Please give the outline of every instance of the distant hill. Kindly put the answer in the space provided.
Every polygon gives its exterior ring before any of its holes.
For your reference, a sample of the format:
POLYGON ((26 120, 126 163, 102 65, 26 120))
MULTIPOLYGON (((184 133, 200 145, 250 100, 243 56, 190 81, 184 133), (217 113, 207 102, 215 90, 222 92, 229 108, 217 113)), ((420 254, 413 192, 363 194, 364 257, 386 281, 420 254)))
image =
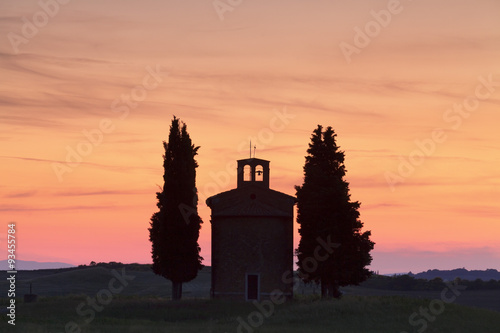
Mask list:
MULTIPOLYGON (((16 270, 28 270, 51 269, 68 268, 77 267, 74 265, 65 263, 57 262, 42 262, 32 261, 16 260, 15 267, 16 265, 16 270)), ((2 260, 0 263, 0 270, 10 270, 8 264, 8 260, 2 260)))
POLYGON ((454 278, 459 278, 463 280, 468 280, 473 281, 477 279, 480 279, 484 281, 495 280, 500 280, 500 272, 495 269, 479 270, 469 270, 462 268, 463 269, 445 270, 438 270, 436 269, 430 270, 416 274, 411 273, 407 274, 417 279, 424 279, 431 280, 437 277, 439 277, 446 281, 450 281, 456 279, 454 278))
MULTIPOLYGON (((163 277, 154 274, 150 265, 128 264, 113 263, 115 264, 99 264, 91 266, 82 266, 69 268, 57 269, 22 270, 17 273, 16 280, 16 290, 22 295, 29 292, 31 283, 34 293, 40 296, 61 296, 85 294, 91 296, 103 288, 107 287, 114 276, 112 272, 114 270, 132 277, 127 286, 120 294, 125 295, 167 297, 171 296, 171 282, 163 277)), ((183 284, 183 293, 184 297, 201 298, 208 298, 210 294, 210 288, 211 268, 204 267, 199 273, 196 279, 183 284)), ((0 290, 8 290, 9 281, 4 278, 0 283, 0 290)))
MULTIPOLYGON (((16 290, 20 296, 29 293, 32 285, 32 292, 42 298, 48 298, 56 296, 81 297, 86 296, 95 297, 98 292, 104 288, 108 288, 110 281, 114 276, 113 269, 125 274, 131 278, 127 285, 119 295, 127 297, 131 296, 140 297, 132 302, 143 302, 144 306, 140 312, 149 313, 152 302, 162 302, 171 298, 171 282, 163 277, 154 274, 150 264, 95 263, 95 265, 58 269, 23 270, 16 275, 16 290)), ((378 296, 394 296, 401 295, 416 298, 438 299, 445 287, 442 281, 438 283, 422 280, 416 280, 406 275, 391 277, 375 275, 362 285, 342 288, 345 295, 378 296), (400 288, 409 280, 413 280, 423 287, 421 290, 400 288)), ((467 291, 457 297, 456 303, 470 306, 483 307, 500 312, 500 288, 492 289, 487 282, 478 286, 490 289, 475 288, 471 285, 467 287, 467 291)), ((204 267, 195 279, 183 285, 183 299, 206 299, 210 298, 211 274, 211 267, 204 267)), ((307 284, 300 282, 294 292, 298 299, 320 293, 321 288, 313 283, 307 284)), ((72 299, 74 303, 70 308, 71 313, 67 320, 74 320, 74 311, 78 299, 72 299)), ((10 282, 4 279, 0 281, 0 290, 8 290, 10 282)), ((123 317, 123 307, 118 312, 123 317)), ((2 300, 0 296, 0 305, 3 305, 2 300)), ((190 309, 187 305, 184 309, 190 309)))

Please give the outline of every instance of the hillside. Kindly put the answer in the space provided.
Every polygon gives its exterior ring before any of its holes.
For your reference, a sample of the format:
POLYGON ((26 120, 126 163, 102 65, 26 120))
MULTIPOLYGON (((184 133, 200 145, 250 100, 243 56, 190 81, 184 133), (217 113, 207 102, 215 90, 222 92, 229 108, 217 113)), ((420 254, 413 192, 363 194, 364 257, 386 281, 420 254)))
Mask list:
MULTIPOLYGON (((112 271, 113 269, 121 273, 125 268, 125 274, 135 277, 123 291, 121 295, 150 296, 156 296, 165 297, 170 296, 171 282, 153 273, 148 265, 131 264, 131 265, 116 264, 109 267, 93 266, 77 267, 66 269, 21 271, 17 272, 17 281, 16 286, 18 291, 21 295, 29 292, 30 283, 32 285, 33 293, 43 296, 55 296, 76 295, 81 294, 92 295, 101 289, 107 286, 109 282, 113 277, 112 271)), ((196 279, 183 285, 183 292, 185 296, 202 298, 209 297, 211 267, 205 267, 198 275, 196 279)), ((0 281, 0 290, 7 290, 7 281, 0 281)))
MULTIPOLYGON (((109 282, 113 277, 112 270, 116 269, 119 273, 125 268, 125 274, 134 277, 119 296, 160 297, 169 298, 171 294, 171 283, 167 280, 154 274, 148 265, 125 265, 116 263, 103 265, 109 267, 93 266, 88 266, 65 269, 50 270, 20 271, 17 275, 17 283, 18 297, 29 292, 29 285, 32 284, 34 293, 42 297, 77 295, 85 295, 94 296, 100 290, 107 287, 109 282)), ((439 299, 443 287, 427 290, 409 290, 402 288, 375 288, 373 284, 380 284, 378 280, 390 280, 390 277, 377 276, 358 287, 352 286, 341 289, 347 296, 403 296, 417 298, 439 299)), ((464 305, 487 308, 493 310, 500 311, 500 290, 466 290, 461 296, 457 298, 456 303, 464 305)), ((188 298, 209 298, 210 290, 211 268, 206 266, 199 274, 196 279, 183 285, 183 297, 188 298)), ((319 294, 320 288, 313 284, 307 285, 301 283, 297 286, 296 295, 304 295, 319 294)), ((0 289, 4 295, 8 288, 7 281, 0 281, 0 289)))
MULTIPOLYGON (((20 260, 16 259, 16 270, 31 270, 48 269, 52 269, 67 268, 76 267, 75 265, 59 262, 44 262, 30 261, 20 260)), ((8 270, 8 260, 0 260, 0 270, 8 270)))
POLYGON ((481 270, 469 270, 462 268, 463 269, 445 270, 438 270, 436 269, 430 270, 416 274, 409 273, 408 275, 415 277, 413 278, 431 280, 437 277, 439 277, 446 281, 451 281, 457 278, 464 280, 468 280, 472 281, 478 279, 485 281, 494 280, 500 280, 500 272, 495 269, 481 270))

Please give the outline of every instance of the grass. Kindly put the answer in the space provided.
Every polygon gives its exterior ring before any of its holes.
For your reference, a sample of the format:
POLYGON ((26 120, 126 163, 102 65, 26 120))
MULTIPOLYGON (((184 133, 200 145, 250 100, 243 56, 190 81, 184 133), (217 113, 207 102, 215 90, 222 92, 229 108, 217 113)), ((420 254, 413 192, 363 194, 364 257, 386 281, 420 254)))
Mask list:
MULTIPOLYGON (((177 332, 181 333, 194 332, 238 332, 238 327, 242 321, 258 324, 260 319, 264 322, 252 331, 266 333, 283 332, 355 333, 362 332, 378 333, 395 332, 416 332, 421 326, 411 326, 408 321, 411 314, 421 307, 429 307, 430 299, 420 299, 397 296, 346 296, 339 300, 323 301, 309 297, 275 306, 270 317, 264 317, 253 303, 233 302, 203 299, 189 299, 174 303, 164 298, 137 296, 117 296, 100 312, 95 312, 95 319, 86 325, 84 321, 90 316, 79 316, 76 312, 76 307, 81 303, 86 301, 86 295, 72 296, 41 297, 37 303, 24 304, 18 299, 16 325, 18 332, 47 333, 56 333, 65 332, 65 324, 72 321, 78 324, 81 333, 148 332, 177 332)), ((437 316, 433 322, 428 322, 427 332, 467 332, 496 333, 500 332, 500 316, 498 312, 452 304, 447 304, 443 313, 437 316)), ((2 332, 13 332, 12 328, 2 324, 2 332)), ((239 332, 252 332, 251 330, 240 328, 239 332)), ((271 310, 267 303, 266 310, 271 310)))

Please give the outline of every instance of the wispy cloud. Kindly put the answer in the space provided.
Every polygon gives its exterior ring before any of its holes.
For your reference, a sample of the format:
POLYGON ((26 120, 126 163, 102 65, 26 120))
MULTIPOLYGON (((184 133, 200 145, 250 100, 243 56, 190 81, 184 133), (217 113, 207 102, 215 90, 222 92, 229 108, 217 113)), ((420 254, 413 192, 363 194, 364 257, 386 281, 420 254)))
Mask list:
POLYGON ((500 208, 495 205, 480 205, 472 204, 467 206, 462 205, 458 207, 455 207, 454 211, 457 213, 466 215, 477 218, 484 217, 496 218, 496 219, 500 218, 500 208))
MULTIPOLYGON (((26 116, 0 115, 0 121, 4 124, 8 124, 18 126, 30 126, 44 128, 62 128, 68 125, 60 121, 55 120, 51 120, 44 118, 35 117, 32 115, 26 116)), ((0 96, 0 105, 6 102, 2 100, 0 96)), ((15 101, 11 101, 12 105, 16 105, 17 106, 15 101)))
POLYGON ((48 163, 59 162, 64 163, 64 162, 53 160, 46 159, 32 158, 27 157, 9 156, 0 156, 0 158, 9 159, 21 160, 25 161, 40 162, 48 163))
POLYGON ((24 198, 33 197, 37 195, 38 195, 39 191, 35 190, 30 190, 32 191, 26 191, 18 192, 8 193, 3 196, 6 198, 24 198))
POLYGON ((112 195, 110 196, 119 195, 135 195, 150 194, 156 192, 149 190, 94 190, 92 191, 86 190, 75 189, 71 191, 67 191, 55 192, 51 195, 67 197, 70 196, 105 196, 112 195))
MULTIPOLYGON (((127 173, 133 171, 139 171, 156 172, 157 168, 141 166, 132 166, 128 165, 126 166, 108 165, 96 163, 88 162, 81 162, 80 165, 83 165, 96 168, 113 171, 118 172, 123 172, 127 173)), ((60 163, 64 164, 64 161, 56 160, 44 159, 23 157, 11 156, 0 156, 0 158, 9 159, 15 159, 19 160, 35 162, 52 163, 60 163)))
POLYGON ((389 208, 400 208, 409 207, 409 205, 408 204, 392 203, 375 203, 373 204, 362 204, 361 206, 362 210, 382 209, 389 208))
MULTIPOLYGON (((115 205, 77 205, 61 206, 41 207, 37 207, 25 205, 4 205, 0 207, 0 211, 7 212, 23 212, 46 211, 69 211, 88 210, 92 211, 93 210, 111 210, 116 209, 123 208, 123 206, 115 205)), ((130 204, 125 206, 130 207, 130 204)))

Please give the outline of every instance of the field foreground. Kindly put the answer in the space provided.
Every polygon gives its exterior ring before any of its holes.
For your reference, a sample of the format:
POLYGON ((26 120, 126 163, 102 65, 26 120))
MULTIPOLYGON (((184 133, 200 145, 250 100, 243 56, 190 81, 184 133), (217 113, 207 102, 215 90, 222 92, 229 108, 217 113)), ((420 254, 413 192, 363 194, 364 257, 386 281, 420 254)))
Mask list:
POLYGON ((453 304, 445 304, 443 312, 435 315, 430 310, 432 300, 411 298, 399 296, 344 296, 341 300, 321 301, 310 297, 283 304, 274 304, 264 301, 257 304, 241 302, 232 303, 224 301, 201 299, 193 299, 174 302, 164 298, 137 296, 116 296, 99 307, 96 303, 95 312, 89 304, 89 297, 82 296, 67 296, 41 297, 38 302, 25 304, 19 299, 16 316, 16 327, 2 323, 1 332, 63 333, 70 332, 128 333, 169 332, 181 333, 188 332, 243 332, 270 332, 316 332, 341 333, 358 332, 383 333, 417 332, 425 327, 425 332, 467 332, 496 333, 500 332, 500 314, 496 311, 474 308, 453 304), (419 313, 414 318, 414 327, 409 322, 410 315, 421 310, 426 311, 427 318, 419 313))

